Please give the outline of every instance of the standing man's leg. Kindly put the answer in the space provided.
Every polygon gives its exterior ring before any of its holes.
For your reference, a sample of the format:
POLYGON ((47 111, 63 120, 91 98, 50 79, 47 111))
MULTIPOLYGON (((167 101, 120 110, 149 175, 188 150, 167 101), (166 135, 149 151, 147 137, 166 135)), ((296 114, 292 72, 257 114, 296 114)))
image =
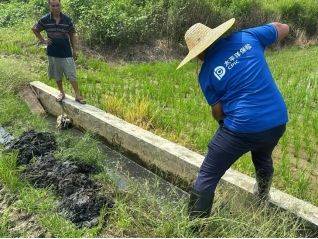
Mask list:
POLYGON ((73 88, 75 95, 75 99, 79 100, 77 99, 83 100, 81 95, 79 89, 78 85, 77 80, 70 80, 70 82, 73 88))
POLYGON ((274 170, 272 157, 272 153, 279 140, 282 136, 285 131, 285 125, 269 130, 262 133, 258 136, 261 140, 256 148, 251 151, 252 159, 255 168, 256 174, 256 183, 254 188, 254 192, 260 199, 265 200, 269 200, 269 193, 272 181, 274 170))
POLYGON ((48 56, 48 75, 49 79, 54 79, 60 92, 60 93, 57 98, 57 101, 62 101, 65 97, 65 93, 63 87, 62 81, 63 75, 63 66, 61 65, 61 61, 59 58, 51 57, 53 56, 48 56))
POLYGON ((239 157, 250 150, 250 144, 246 142, 245 138, 241 135, 230 131, 221 126, 209 144, 208 148, 208 152, 202 164, 192 191, 190 196, 189 209, 189 214, 190 218, 202 217, 206 217, 210 214, 213 202, 215 189, 222 176, 239 157))
POLYGON ((60 92, 59 97, 58 95, 57 101, 61 101, 62 100, 65 98, 65 93, 63 88, 62 79, 60 80, 56 80, 57 85, 60 92))
POLYGON ((76 68, 74 60, 72 57, 68 57, 70 58, 65 58, 65 63, 63 64, 64 70, 64 72, 66 76, 70 82, 74 91, 75 95, 75 100, 79 102, 80 103, 84 104, 86 103, 80 93, 77 81, 76 72, 76 68))

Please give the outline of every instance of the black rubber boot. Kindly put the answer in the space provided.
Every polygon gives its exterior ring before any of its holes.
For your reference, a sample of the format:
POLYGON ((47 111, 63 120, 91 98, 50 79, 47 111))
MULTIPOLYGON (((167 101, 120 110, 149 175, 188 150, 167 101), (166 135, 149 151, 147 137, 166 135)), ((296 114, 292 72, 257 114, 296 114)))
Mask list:
POLYGON ((196 218, 204 218, 209 216, 210 215, 214 197, 214 194, 208 193, 201 193, 193 189, 192 190, 190 196, 190 200, 188 206, 188 210, 189 218, 192 220, 196 218))
POLYGON ((260 200, 264 201, 268 201, 270 198, 270 189, 272 182, 272 176, 265 177, 260 175, 256 175, 256 182, 254 186, 254 193, 260 200))

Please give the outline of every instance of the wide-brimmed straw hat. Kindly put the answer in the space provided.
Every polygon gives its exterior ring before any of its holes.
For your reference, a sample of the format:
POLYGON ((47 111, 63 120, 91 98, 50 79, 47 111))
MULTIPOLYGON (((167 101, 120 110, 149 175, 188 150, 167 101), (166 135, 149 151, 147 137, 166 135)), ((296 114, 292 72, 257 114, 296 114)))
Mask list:
POLYGON ((203 24, 199 23, 197 23, 190 27, 185 34, 185 39, 189 52, 187 56, 185 57, 177 68, 178 69, 183 66, 191 60, 199 55, 231 28, 235 22, 235 18, 233 18, 213 29, 208 27, 203 24))

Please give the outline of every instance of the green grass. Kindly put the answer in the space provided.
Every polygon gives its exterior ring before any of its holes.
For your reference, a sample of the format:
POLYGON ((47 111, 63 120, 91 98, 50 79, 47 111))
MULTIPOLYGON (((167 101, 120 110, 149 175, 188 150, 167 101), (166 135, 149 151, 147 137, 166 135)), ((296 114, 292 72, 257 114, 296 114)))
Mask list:
MULTIPOLYGON (((206 146, 217 127, 217 123, 212 120, 210 111, 199 88, 196 78, 195 64, 190 64, 181 71, 176 71, 177 62, 160 62, 137 64, 130 64, 113 67, 102 61, 86 57, 82 55, 78 62, 79 67, 78 72, 79 81, 83 92, 89 103, 164 137, 204 154, 207 148, 206 146)), ((268 61, 287 104, 290 120, 286 132, 274 154, 276 172, 274 182, 275 186, 298 197, 312 202, 318 206, 317 171, 318 153, 317 149, 318 137, 317 127, 318 123, 317 100, 318 84, 318 71, 314 61, 318 52, 318 47, 285 49, 281 51, 268 53, 268 61)), ((233 166, 241 172, 253 175, 254 171, 249 155, 246 155, 233 166)), ((41 80, 52 86, 55 86, 53 81, 48 81, 43 73, 41 80)), ((66 84, 68 93, 70 91, 69 84, 66 84)))
MULTIPOLYGON (((58 214, 56 208, 56 198, 49 189, 35 189, 25 182, 20 181, 19 176, 20 168, 15 167, 16 154, 0 153, 1 182, 17 195, 18 200, 13 205, 28 213, 35 215, 41 226, 47 229, 50 235, 57 237, 136 236, 159 237, 201 237, 205 236, 242 237, 267 237, 271 236, 284 237, 297 237, 302 225, 289 214, 264 207, 256 207, 251 203, 251 199, 230 189, 225 190, 222 186, 218 190, 214 210, 214 216, 208 219, 189 222, 186 213, 186 201, 183 197, 176 201, 171 201, 167 198, 156 197, 153 193, 154 189, 146 184, 131 183, 125 191, 118 190, 105 171, 95 177, 103 183, 105 192, 112 194, 115 199, 116 206, 110 215, 108 224, 104 226, 100 225, 91 229, 78 229, 58 214), (205 225, 201 233, 195 233, 190 229, 194 225, 205 225)), ((13 86, 6 90, 7 82, 13 82, 18 88, 30 79, 28 75, 28 62, 16 57, 10 56, 5 58, 0 58, 0 90, 5 93, 0 96, 0 102, 5 102, 1 107, 0 125, 5 125, 15 137, 25 130, 33 128, 40 130, 48 130, 49 126, 45 119, 31 114, 26 105, 16 94, 17 89, 13 86), (20 73, 23 77, 19 78, 20 73)), ((94 157, 101 161, 106 159, 97 146, 97 142, 89 134, 79 139, 67 133, 56 133, 60 150, 56 153, 57 157, 73 158, 84 157, 90 162, 96 162, 94 157)), ((9 236, 6 231, 8 220, 4 215, 0 222, 2 236, 9 236)))
MULTIPOLYGON (((209 107, 206 103, 197 83, 196 63, 188 64, 183 70, 175 71, 178 61, 128 64, 113 66, 104 61, 80 54, 78 61, 78 75, 80 86, 89 103, 164 137, 204 154, 206 150, 206 146, 217 127, 217 123, 212 120, 209 107)), ((274 153, 275 171, 274 186, 287 192, 318 205, 318 177, 317 173, 318 153, 317 149, 318 139, 318 114, 317 110, 318 86, 318 69, 315 64, 318 47, 312 47, 304 48, 294 47, 276 51, 268 52, 267 57, 270 66, 277 83, 283 94, 288 107, 290 120, 286 132, 274 153)), ((0 39, 1 45, 0 52, 3 60, 3 64, 14 72, 13 80, 7 83, 4 91, 12 89, 12 85, 23 85, 25 81, 40 80, 55 87, 55 82, 47 80, 46 71, 46 57, 43 49, 38 48, 34 45, 35 41, 28 29, 32 25, 30 21, 19 27, 11 28, 2 28, 0 39), (21 53, 15 54, 9 49, 12 42, 21 53), (23 73, 27 67, 28 74, 23 73)), ((249 155, 246 155, 234 165, 235 169, 253 176, 254 172, 249 155)), ((71 93, 70 84, 65 84, 67 92, 71 93)), ((6 105, 8 100, 2 100, 0 105, 6 105)), ((10 109, 5 109, 6 114, 10 114, 10 109)), ((22 121, 17 123, 26 127, 22 121)))
MULTIPOLYGON (((105 171, 96 177, 103 182, 106 191, 114 195, 117 204, 111 214, 108 226, 100 226, 90 229, 77 229, 69 222, 61 217, 56 210, 56 197, 47 189, 35 189, 26 183, 19 180, 20 168, 14 168, 16 154, 0 153, 0 181, 18 195, 17 207, 36 215, 39 221, 53 236, 64 237, 127 236, 170 237, 296 237, 302 225, 288 214, 264 207, 255 207, 249 198, 230 189, 219 188, 214 208, 214 216, 208 219, 189 223, 186 216, 185 199, 175 202, 154 197, 152 190, 144 185, 135 184, 129 185, 129 190, 120 192, 105 171), (193 224, 207 225, 200 234, 190 231, 193 224)), ((90 103, 164 137, 184 145, 201 153, 205 152, 206 146, 217 126, 211 117, 209 108, 204 101, 196 80, 196 64, 190 64, 181 71, 175 71, 178 61, 168 62, 160 62, 111 66, 106 62, 81 54, 78 61, 78 75, 82 91, 90 103)), ((290 112, 290 121, 287 131, 275 153, 275 186, 296 196, 318 205, 317 188, 317 177, 313 176, 317 169, 317 144, 318 134, 317 96, 317 79, 318 71, 315 65, 315 59, 318 52, 317 46, 309 48, 292 48, 277 52, 270 52, 268 56, 269 62, 279 86, 283 93, 290 112)), ((32 23, 27 21, 24 25, 13 28, 0 28, 0 37, 0 124, 16 136, 29 129, 48 130, 49 126, 45 119, 31 114, 25 103, 16 94, 28 81, 41 80, 54 87, 54 82, 46 80, 46 57, 43 50, 34 46, 35 41, 29 30, 32 23)), ((96 141, 89 134, 79 140, 68 134, 57 134, 60 148, 56 155, 60 158, 82 158, 94 163, 107 160, 98 147, 96 141)), ((249 156, 244 156, 234 168, 253 176, 253 169, 249 156)), ((0 230, 7 230, 5 216, 0 230)), ((70 94, 70 85, 66 84, 66 89, 70 94)))

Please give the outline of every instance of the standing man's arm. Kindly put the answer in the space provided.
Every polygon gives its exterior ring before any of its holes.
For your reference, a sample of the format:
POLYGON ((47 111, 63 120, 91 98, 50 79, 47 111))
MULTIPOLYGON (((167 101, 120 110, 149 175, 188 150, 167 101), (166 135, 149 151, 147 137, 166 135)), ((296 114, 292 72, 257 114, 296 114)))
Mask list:
POLYGON ((73 57, 75 61, 77 58, 77 38, 76 33, 77 32, 73 31, 69 33, 70 41, 73 52, 73 57))
POLYGON ((39 23, 37 24, 35 24, 32 28, 32 30, 35 35, 39 41, 41 43, 46 45, 50 45, 52 42, 50 41, 52 40, 48 38, 47 40, 44 39, 41 33, 42 30, 43 32, 44 28, 39 27, 39 23))

